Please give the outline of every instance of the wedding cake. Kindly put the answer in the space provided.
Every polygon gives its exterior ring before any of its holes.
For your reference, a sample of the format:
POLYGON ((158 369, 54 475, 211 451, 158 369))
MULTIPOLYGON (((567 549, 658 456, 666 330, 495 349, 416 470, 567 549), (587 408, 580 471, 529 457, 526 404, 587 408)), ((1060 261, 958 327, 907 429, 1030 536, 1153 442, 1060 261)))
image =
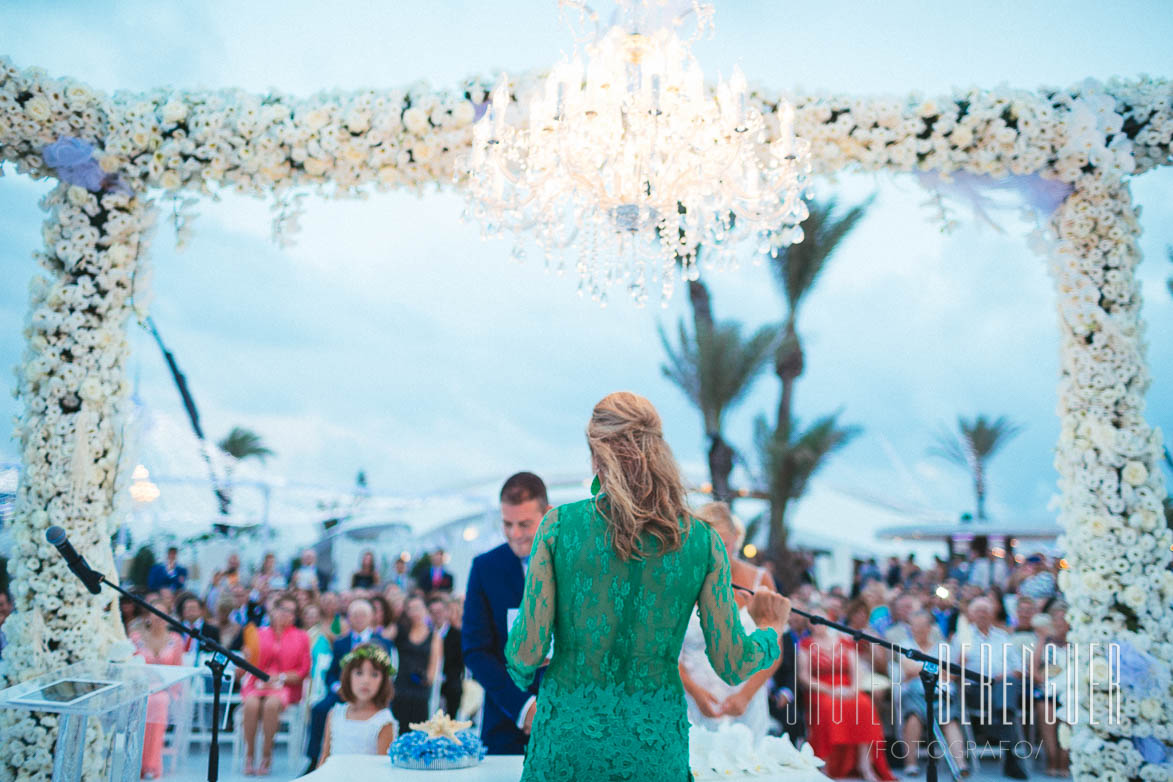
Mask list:
POLYGON ((731 724, 714 731, 696 726, 691 727, 689 736, 690 766, 694 780, 737 779, 764 776, 775 778, 783 774, 792 775, 796 778, 822 778, 818 770, 825 762, 814 755, 808 743, 800 750, 795 748, 787 736, 767 736, 756 743, 749 728, 741 724, 731 724))
POLYGON ((389 750, 389 756, 393 766, 410 769, 443 770, 465 768, 479 764, 486 756, 486 748, 471 727, 471 722, 454 720, 441 711, 437 711, 427 722, 410 724, 411 731, 401 736, 393 742, 389 750))

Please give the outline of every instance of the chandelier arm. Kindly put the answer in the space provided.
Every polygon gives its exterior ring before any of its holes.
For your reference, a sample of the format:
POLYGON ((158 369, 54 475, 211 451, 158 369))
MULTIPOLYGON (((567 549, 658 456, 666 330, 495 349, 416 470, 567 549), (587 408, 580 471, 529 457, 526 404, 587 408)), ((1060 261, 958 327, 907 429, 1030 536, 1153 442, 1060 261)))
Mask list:
MULTIPOLYGON (((600 194, 608 194, 607 189, 598 169, 593 170, 580 161, 566 148, 570 141, 564 138, 562 142, 559 157, 559 161, 566 169, 570 175, 584 185, 587 190, 600 194)), ((612 158, 608 157, 603 162, 599 169, 603 169, 612 158)))
POLYGON ((715 9, 711 3, 702 3, 698 0, 692 0, 690 7, 679 14, 671 23, 674 28, 682 26, 689 15, 696 14, 696 28, 685 42, 689 46, 702 38, 706 27, 712 32, 716 32, 713 20, 715 9))
POLYGON ((603 33, 598 12, 591 6, 583 0, 558 0, 561 21, 569 28, 577 46, 592 40, 597 41, 602 37, 603 33), (588 21, 594 24, 594 36, 582 33, 570 22, 566 19, 565 8, 571 8, 579 12, 579 22, 588 21))

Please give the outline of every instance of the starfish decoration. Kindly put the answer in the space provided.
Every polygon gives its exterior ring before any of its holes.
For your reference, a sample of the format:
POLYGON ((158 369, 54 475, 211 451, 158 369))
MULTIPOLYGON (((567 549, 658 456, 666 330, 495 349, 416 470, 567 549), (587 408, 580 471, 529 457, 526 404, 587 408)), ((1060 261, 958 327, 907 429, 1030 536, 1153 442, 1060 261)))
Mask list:
POLYGON ((437 710, 435 714, 428 721, 420 723, 410 723, 410 729, 426 732, 430 738, 438 738, 443 737, 459 743, 456 732, 472 727, 472 721, 455 721, 441 710, 437 710))

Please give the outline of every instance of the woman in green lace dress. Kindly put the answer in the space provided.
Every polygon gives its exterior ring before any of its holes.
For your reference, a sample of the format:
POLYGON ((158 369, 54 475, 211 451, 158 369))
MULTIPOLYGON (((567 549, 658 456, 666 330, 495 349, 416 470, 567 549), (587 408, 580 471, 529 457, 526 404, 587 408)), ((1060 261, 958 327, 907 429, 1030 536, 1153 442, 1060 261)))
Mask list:
POLYGON ((678 468, 662 436, 659 416, 648 400, 625 391, 606 396, 595 408, 586 432, 597 477, 593 498, 555 508, 546 515, 535 539, 519 615, 510 631, 506 651, 508 671, 519 687, 526 689, 541 666, 549 664, 542 680, 524 766, 524 782, 627 780, 682 782, 690 779, 686 704, 677 660, 691 612, 699 609, 710 662, 725 681, 736 684, 776 661, 790 604, 770 590, 758 591, 748 609, 760 629, 746 636, 733 595, 727 554, 720 538, 708 526, 690 517, 678 468))

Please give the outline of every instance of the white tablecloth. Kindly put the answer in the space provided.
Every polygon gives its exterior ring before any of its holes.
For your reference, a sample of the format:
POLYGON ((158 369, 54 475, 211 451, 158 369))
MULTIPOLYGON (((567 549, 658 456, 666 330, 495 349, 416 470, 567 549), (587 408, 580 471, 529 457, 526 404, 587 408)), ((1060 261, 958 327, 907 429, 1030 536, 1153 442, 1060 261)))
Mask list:
POLYGON ((481 764, 465 769, 438 771, 415 770, 392 767, 388 757, 377 755, 354 755, 341 754, 332 755, 319 769, 299 779, 314 782, 376 782, 383 779, 396 782, 436 782, 440 779, 456 782, 518 782, 522 773, 523 757, 519 755, 507 756, 487 756, 481 764))
MULTIPOLYGON (((523 760, 522 756, 487 756, 480 765, 467 769, 440 771, 429 771, 394 768, 387 757, 374 755, 340 755, 332 755, 320 768, 299 779, 311 782, 377 782, 385 778, 390 782, 450 782, 516 782, 521 778, 523 760)), ((728 781, 742 779, 748 782, 829 782, 827 777, 816 771, 805 772, 795 771, 784 774, 737 777, 727 777, 728 781)))

